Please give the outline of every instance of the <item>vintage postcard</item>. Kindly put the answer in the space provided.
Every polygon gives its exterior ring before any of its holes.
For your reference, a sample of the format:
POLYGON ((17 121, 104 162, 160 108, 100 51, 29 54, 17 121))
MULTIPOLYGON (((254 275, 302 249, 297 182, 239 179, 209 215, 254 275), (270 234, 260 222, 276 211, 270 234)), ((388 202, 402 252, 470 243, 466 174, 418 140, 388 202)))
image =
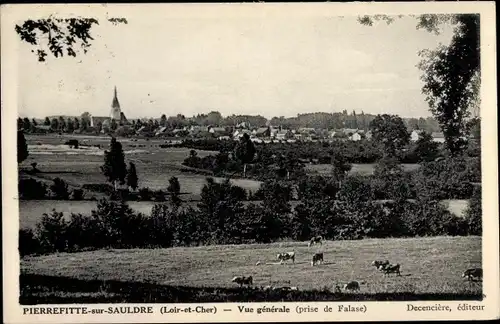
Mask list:
POLYGON ((499 319, 499 284, 496 51, 495 2, 327 3, 8 5, 1 7, 3 294, 4 323, 205 322, 266 322, 434 320, 499 319))

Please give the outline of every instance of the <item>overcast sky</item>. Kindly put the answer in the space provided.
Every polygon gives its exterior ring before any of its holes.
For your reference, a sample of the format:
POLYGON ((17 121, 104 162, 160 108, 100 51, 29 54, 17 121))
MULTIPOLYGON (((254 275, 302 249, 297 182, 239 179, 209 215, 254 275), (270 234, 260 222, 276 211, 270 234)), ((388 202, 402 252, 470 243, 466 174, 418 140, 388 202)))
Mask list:
POLYGON ((85 111, 97 116, 109 115, 114 85, 118 87, 118 95, 122 110, 128 118, 169 116, 181 113, 187 116, 217 110, 225 116, 232 114, 259 114, 269 118, 275 116, 295 116, 299 113, 352 111, 370 113, 390 113, 410 117, 429 116, 428 107, 421 92, 420 72, 415 66, 419 60, 417 51, 450 42, 451 33, 450 28, 438 36, 416 28, 416 20, 410 17, 404 18, 388 26, 384 22, 372 27, 360 25, 354 17, 294 16, 276 15, 271 19, 259 14, 243 17, 193 17, 129 17, 128 25, 113 26, 105 21, 91 31, 95 39, 88 54, 70 58, 55 59, 50 55, 45 63, 38 62, 29 45, 19 43, 19 112, 21 116, 40 117, 51 115, 79 115, 85 111))

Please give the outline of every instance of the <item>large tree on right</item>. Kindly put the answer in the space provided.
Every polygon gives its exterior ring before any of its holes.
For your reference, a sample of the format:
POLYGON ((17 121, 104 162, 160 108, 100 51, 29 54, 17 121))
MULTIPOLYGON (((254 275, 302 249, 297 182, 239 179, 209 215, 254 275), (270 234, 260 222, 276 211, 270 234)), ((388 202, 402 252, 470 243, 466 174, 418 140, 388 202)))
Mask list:
MULTIPOLYGON (((422 58, 417 67, 423 72, 421 78, 424 83, 422 92, 426 97, 430 110, 438 121, 444 134, 446 146, 452 155, 460 153, 464 148, 466 143, 465 139, 470 129, 469 124, 471 113, 478 115, 480 79, 480 14, 425 14, 417 16, 417 29, 425 29, 436 34, 440 33, 440 27, 444 24, 451 24, 454 28, 452 39, 448 45, 441 45, 434 49, 424 49, 417 54, 422 58)), ((394 22, 394 17, 378 15, 379 16, 364 16, 359 18, 359 23, 370 26, 377 20, 385 20, 388 24, 394 22)))

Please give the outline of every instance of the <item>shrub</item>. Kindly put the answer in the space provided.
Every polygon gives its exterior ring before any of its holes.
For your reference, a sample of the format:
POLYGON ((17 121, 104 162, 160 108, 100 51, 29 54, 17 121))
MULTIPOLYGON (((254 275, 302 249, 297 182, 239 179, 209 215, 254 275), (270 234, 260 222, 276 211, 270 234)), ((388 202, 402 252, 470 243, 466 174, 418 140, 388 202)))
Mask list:
POLYGON ((146 201, 150 201, 152 197, 153 193, 149 188, 145 187, 140 189, 139 190, 139 195, 141 200, 146 201))
POLYGON ((44 251, 49 252, 58 252, 67 250, 67 223, 64 217, 62 212, 58 212, 54 209, 51 214, 43 214, 41 222, 37 224, 37 235, 39 238, 41 247, 44 251))
POLYGON ((31 178, 27 179, 20 179, 18 185, 19 195, 21 199, 45 199, 47 194, 47 186, 43 183, 31 178))
POLYGON ((83 200, 84 196, 84 191, 81 189, 75 189, 72 191, 73 199, 74 200, 83 200))
POLYGON ((468 230, 469 235, 482 235, 482 208, 481 204, 482 202, 481 191, 481 187, 475 188, 472 196, 469 200, 469 204, 465 212, 465 218, 467 222, 468 230))
POLYGON ((74 139, 70 139, 72 140, 68 140, 65 144, 66 146, 67 144, 70 148, 73 147, 76 149, 79 147, 79 143, 78 140, 74 139))
POLYGON ((27 255, 37 253, 41 251, 40 247, 40 243, 34 233, 31 229, 20 229, 19 232, 19 252, 21 257, 27 255))
POLYGON ((53 183, 50 187, 51 192, 53 193, 56 199, 63 200, 67 200, 69 199, 69 195, 68 186, 65 181, 59 178, 54 178, 53 183))
POLYGON ((154 192, 154 200, 160 202, 164 202, 165 200, 165 192, 162 191, 162 190, 158 190, 154 192))

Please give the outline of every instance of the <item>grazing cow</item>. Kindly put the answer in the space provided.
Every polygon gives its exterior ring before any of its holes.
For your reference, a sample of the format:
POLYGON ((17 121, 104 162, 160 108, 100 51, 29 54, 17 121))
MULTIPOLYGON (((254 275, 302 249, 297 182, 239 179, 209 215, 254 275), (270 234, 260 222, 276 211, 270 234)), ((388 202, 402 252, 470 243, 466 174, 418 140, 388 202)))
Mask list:
POLYGON ((286 252, 282 253, 279 253, 277 256, 277 258, 280 262, 282 265, 285 261, 289 260, 292 260, 294 264, 295 262, 295 252, 286 252))
POLYGON ((312 267, 313 266, 316 264, 321 264, 324 260, 324 256, 322 251, 321 253, 317 253, 313 255, 311 263, 312 267))
POLYGON ((356 281, 352 281, 344 285, 344 290, 359 290, 360 288, 360 286, 358 282, 356 281))
POLYGON ((381 270, 381 266, 383 268, 391 263, 387 260, 383 261, 380 260, 376 260, 372 262, 372 266, 374 266, 379 270, 381 270))
POLYGON ((247 286, 253 285, 253 280, 252 276, 247 277, 241 276, 237 276, 232 279, 232 282, 239 284, 241 288, 244 285, 249 285, 247 286))
POLYGON ((334 289, 334 292, 337 293, 341 293, 342 292, 340 286, 338 285, 336 285, 334 289))
POLYGON ((473 268, 465 271, 464 272, 462 275, 463 278, 467 278, 468 281, 475 281, 482 280, 483 274, 483 270, 480 268, 473 268))
POLYGON ((322 245, 322 236, 316 236, 312 238, 311 239, 309 243, 308 242, 308 247, 309 247, 314 244, 318 244, 322 245))
POLYGON ((395 273, 399 276, 401 276, 400 272, 400 268, 401 268, 400 264, 391 264, 384 266, 380 265, 378 269, 383 272, 384 272, 384 275, 388 275, 391 273, 395 273))

